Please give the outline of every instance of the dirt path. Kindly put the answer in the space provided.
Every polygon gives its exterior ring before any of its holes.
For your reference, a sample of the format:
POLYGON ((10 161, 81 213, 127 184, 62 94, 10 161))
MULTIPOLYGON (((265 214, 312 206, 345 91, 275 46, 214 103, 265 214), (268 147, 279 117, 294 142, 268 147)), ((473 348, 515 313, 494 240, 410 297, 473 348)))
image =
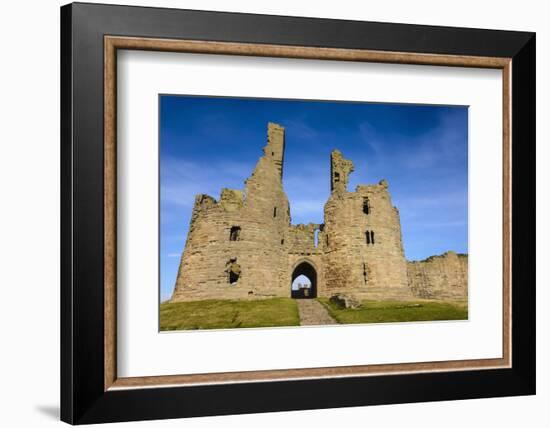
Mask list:
POLYGON ((318 325, 335 324, 337 323, 330 315, 324 306, 315 299, 297 299, 296 301, 299 309, 300 325, 318 325))

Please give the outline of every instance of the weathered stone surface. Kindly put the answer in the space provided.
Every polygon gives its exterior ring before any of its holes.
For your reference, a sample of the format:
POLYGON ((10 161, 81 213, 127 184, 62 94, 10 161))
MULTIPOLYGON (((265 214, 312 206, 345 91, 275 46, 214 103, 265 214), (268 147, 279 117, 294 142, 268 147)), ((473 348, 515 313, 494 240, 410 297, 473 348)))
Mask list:
POLYGON ((468 295, 468 256, 450 251, 442 255, 436 256, 432 256, 425 260, 421 261, 408 262, 407 266, 409 283, 412 292, 418 297, 430 299, 465 299, 468 295))
POLYGON ((391 201, 387 183, 384 181, 378 184, 357 186, 354 193, 336 186, 325 205, 324 212, 325 222, 323 232, 325 236, 326 250, 324 254, 325 286, 324 294, 347 293, 361 298, 378 299, 404 299, 412 297, 407 280, 407 266, 402 244, 399 214, 391 201))
POLYGON ((361 303, 356 299, 350 295, 342 294, 337 294, 330 297, 330 302, 341 308, 352 309, 357 309, 361 307, 361 303))
POLYGON ((331 194, 324 208, 324 224, 292 225, 288 200, 282 184, 285 138, 283 126, 269 123, 267 134, 267 143, 253 173, 245 182, 244 190, 222 189, 219 201, 208 195, 196 195, 186 243, 181 259, 172 301, 224 298, 263 298, 279 296, 291 296, 291 285, 293 274, 304 270, 304 262, 315 277, 313 295, 329 297, 339 293, 359 299, 409 299, 416 296, 426 298, 453 298, 467 290, 467 258, 462 257, 458 262, 449 256, 442 261, 406 262, 403 249, 399 212, 392 204, 387 181, 382 179, 378 184, 356 186, 354 193, 347 190, 349 175, 353 170, 353 163, 336 150, 331 155, 331 194))
POLYGON ((346 192, 348 184, 349 178, 349 174, 354 171, 354 166, 351 160, 344 159, 342 153, 338 150, 333 150, 331 154, 331 192, 346 192))

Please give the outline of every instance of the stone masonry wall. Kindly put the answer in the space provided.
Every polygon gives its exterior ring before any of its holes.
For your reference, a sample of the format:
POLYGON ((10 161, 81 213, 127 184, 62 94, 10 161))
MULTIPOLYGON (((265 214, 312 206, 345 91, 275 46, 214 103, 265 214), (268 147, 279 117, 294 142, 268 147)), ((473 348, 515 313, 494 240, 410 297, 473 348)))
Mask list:
POLYGON ((409 282, 410 287, 415 296, 422 298, 433 299, 466 299, 468 295, 468 256, 450 251, 440 256, 434 256, 422 261, 407 262, 407 266, 409 282))

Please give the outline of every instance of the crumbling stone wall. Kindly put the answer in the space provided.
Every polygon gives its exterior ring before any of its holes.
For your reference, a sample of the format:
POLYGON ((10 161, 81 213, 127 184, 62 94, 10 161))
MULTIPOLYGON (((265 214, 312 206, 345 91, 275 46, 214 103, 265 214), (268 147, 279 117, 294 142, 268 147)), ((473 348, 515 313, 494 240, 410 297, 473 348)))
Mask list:
POLYGON ((324 224, 291 225, 289 202, 282 185, 285 139, 284 128, 276 124, 268 123, 267 143, 253 173, 245 182, 244 190, 222 189, 219 201, 208 195, 200 195, 196 197, 185 247, 180 263, 172 301, 210 299, 262 298, 280 296, 291 296, 292 274, 306 263, 315 271, 317 296, 329 297, 337 293, 347 293, 358 298, 378 299, 453 298, 467 292, 467 258, 451 253, 421 262, 407 262, 404 255, 398 209, 393 206, 386 181, 371 185, 360 185, 352 192, 348 191, 349 174, 354 170, 353 163, 336 150, 332 152, 330 162, 331 194, 324 208, 324 224))
POLYGON ((413 261, 407 263, 409 285, 415 296, 428 299, 465 299, 468 295, 468 256, 450 251, 442 255, 436 256, 432 256, 422 261, 413 261))

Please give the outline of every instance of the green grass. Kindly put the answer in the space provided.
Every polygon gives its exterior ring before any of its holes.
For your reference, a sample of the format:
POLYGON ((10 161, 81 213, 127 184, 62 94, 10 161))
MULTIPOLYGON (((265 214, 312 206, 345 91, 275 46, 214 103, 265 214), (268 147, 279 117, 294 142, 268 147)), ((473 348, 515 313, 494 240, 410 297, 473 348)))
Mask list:
POLYGON ((444 302, 438 301, 363 301, 360 309, 340 309, 326 298, 319 298, 318 300, 325 305, 332 317, 340 324, 377 323, 448 320, 464 320, 468 319, 467 301, 462 301, 444 302))
POLYGON ((264 327, 287 326, 296 326, 300 325, 298 310, 295 300, 288 298, 274 298, 262 300, 209 300, 189 302, 162 303, 160 307, 160 331, 199 329, 218 329, 264 327))

